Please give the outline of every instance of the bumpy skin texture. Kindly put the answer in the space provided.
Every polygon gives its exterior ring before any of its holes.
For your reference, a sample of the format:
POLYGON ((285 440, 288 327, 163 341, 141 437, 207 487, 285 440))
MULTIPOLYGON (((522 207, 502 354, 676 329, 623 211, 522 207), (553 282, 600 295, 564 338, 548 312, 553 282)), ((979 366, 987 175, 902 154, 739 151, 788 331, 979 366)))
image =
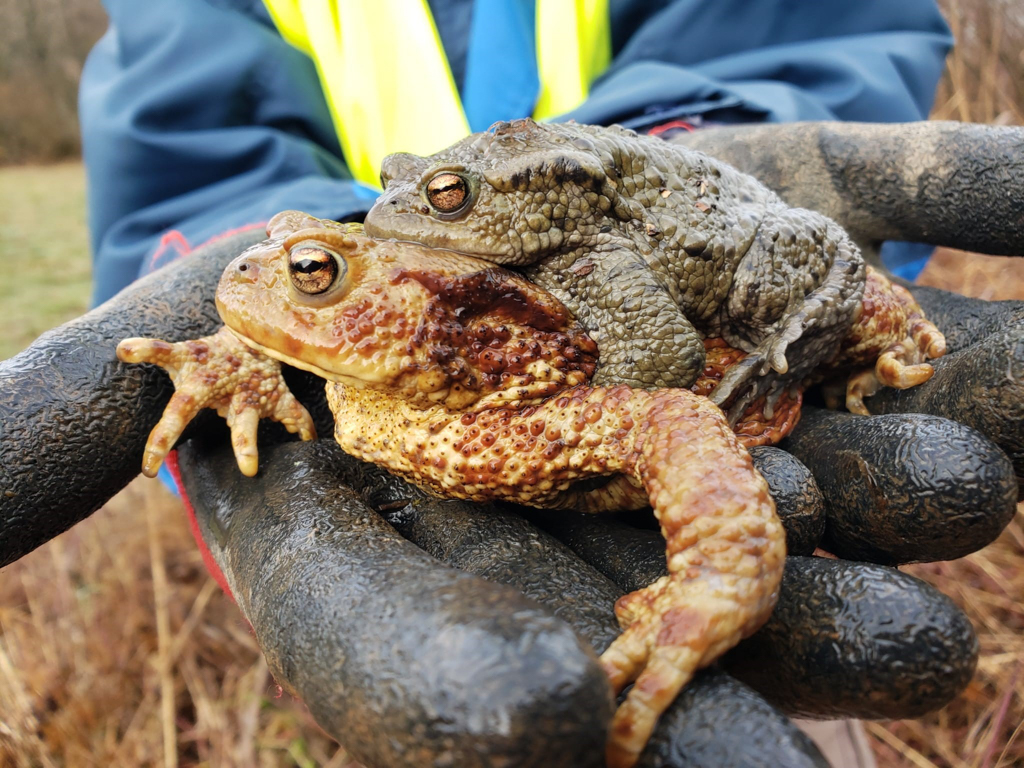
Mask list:
MULTIPOLYGON (((642 558, 650 554, 648 539, 661 543, 660 535, 655 530, 636 530, 625 536, 622 524, 607 517, 570 512, 552 515, 539 511, 523 511, 533 524, 566 541, 579 555, 592 550, 600 552, 601 572, 618 582, 621 573, 636 571, 642 583, 646 574, 653 574, 648 583, 663 574, 664 562, 659 549, 655 549, 654 561, 651 567, 642 564, 642 558)), ((749 448, 755 469, 765 478, 776 507, 776 512, 785 529, 787 554, 809 555, 816 549, 822 538, 826 523, 824 498, 808 468, 789 453, 771 445, 749 448)))
MULTIPOLYGON (((370 240, 333 224, 291 212, 277 216, 268 226, 272 239, 244 254, 226 270, 217 294, 219 311, 230 329, 252 347, 328 378, 327 396, 336 420, 335 438, 348 454, 379 464, 439 494, 476 500, 509 499, 532 505, 599 511, 652 504, 667 542, 669 575, 618 601, 615 608, 624 632, 601 656, 615 691, 635 683, 615 717, 608 749, 609 766, 634 765, 658 718, 694 674, 765 621, 774 602, 784 556, 784 535, 766 485, 720 412, 711 402, 686 390, 640 390, 587 387, 597 348, 563 307, 523 279, 472 257, 370 240), (617 476, 596 490, 572 488, 578 480, 617 476)), ((176 385, 200 390, 205 381, 195 373, 176 385)), ((134 339, 129 344, 136 358, 145 359, 145 343, 134 339)), ((150 341, 156 363, 167 354, 162 342, 150 341)), ((182 419, 172 403, 167 419, 182 419)))
MULTIPOLYGON (((144 332, 176 339, 211 333, 220 322, 213 308, 213 291, 225 263, 258 237, 248 234, 220 242, 134 286, 114 301, 40 338, 29 350, 3 363, 0 387, 8 398, 0 440, 0 471, 28 492, 0 496, 0 561, 9 562, 65 529, 115 493, 137 470, 148 430, 156 423, 172 389, 165 374, 151 367, 117 365, 111 352, 117 340, 128 333, 144 332)), ((914 288, 915 297, 948 335, 952 352, 959 352, 1020 320, 1020 302, 982 302, 927 288, 914 288)), ((656 533, 619 526, 619 535, 604 535, 605 554, 642 579, 629 589, 642 587, 664 573, 664 545, 656 533), (634 551, 626 534, 652 534, 648 553, 654 567, 645 572, 621 554, 634 551)), ((715 743, 750 739, 751 720, 731 718, 732 699, 719 698, 701 705, 722 707, 714 729, 699 729, 699 735, 715 743)), ((993 401, 1007 381, 1000 368, 971 370, 970 382, 980 397, 988 390, 993 401)), ((913 494, 940 495, 950 492, 948 486, 930 487, 928 475, 900 481, 901 467, 892 467, 891 487, 913 494)), ((871 452, 870 420, 862 420, 862 431, 843 430, 844 441, 833 446, 838 453, 871 452)), ((537 568, 533 539, 526 542, 497 540, 496 549, 523 557, 523 570, 537 568)), ((292 602, 276 614, 277 620, 294 632, 304 631, 305 606, 292 602)), ((289 478, 264 474, 245 482, 266 484, 267 492, 282 500, 295 486, 289 478)), ((261 540, 262 528, 254 525, 248 538, 246 520, 239 520, 230 547, 245 548, 261 540)), ((337 673, 336 657, 304 658, 304 663, 316 666, 309 674, 328 680, 337 673)), ((861 603, 889 599, 887 591, 863 595, 852 581, 835 585, 835 600, 851 588, 861 603)), ((779 635, 778 659, 809 664, 808 671, 822 671, 813 658, 786 651, 785 635, 779 635)), ((512 564, 493 566, 480 554, 459 560, 461 565, 477 564, 490 574, 515 572, 512 564)), ((331 539, 340 557, 359 557, 363 539, 331 539)), ((415 579, 397 582, 381 571, 389 597, 396 599, 416 586, 415 579)), ((380 684, 374 655, 360 657, 365 670, 357 673, 371 686, 380 684)), ((228 462, 221 462, 217 484, 227 486, 243 480, 228 462)), ((876 645, 862 635, 848 634, 846 642, 860 648, 869 659, 876 645)), ((412 617, 393 616, 389 626, 415 633, 421 630, 412 617)), ((762 754, 768 754, 776 731, 758 728, 762 754)), ((603 516, 582 515, 571 519, 593 524, 611 522, 603 516)), ((332 517, 321 509, 320 530, 331 528, 332 517)), ((818 691, 837 688, 810 675, 818 691)), ((701 690, 703 675, 699 675, 684 694, 701 690)), ((334 476, 319 476, 317 482, 336 488, 334 476)), ((457 745, 462 722, 454 722, 451 733, 457 745)), ((567 521, 567 515, 545 515, 546 522, 567 521)), ((768 759, 768 765, 789 765, 796 760, 768 759)), ((662 719, 667 726, 683 695, 662 719)), ((312 402, 297 389, 291 376, 289 382, 305 404, 312 402)), ((925 388, 947 386, 936 376, 925 388)), ((293 462, 286 467, 312 483, 293 462)), ((521 581, 542 588, 538 581, 524 574, 521 581)), ((375 550, 390 563, 393 550, 375 550)), ((695 721, 683 714, 675 728, 695 721)), ((821 472, 829 474, 829 458, 823 458, 821 472)), ((895 657, 901 653, 898 643, 888 645, 895 657)), ((330 419, 321 427, 320 434, 330 433, 330 419)), ((424 532, 436 540, 445 532, 424 532)), ((539 728, 529 729, 541 741, 539 728)), ((942 402, 938 392, 929 401, 942 402)), ((848 698, 857 707, 855 691, 848 698)), ((453 542, 451 550, 466 552, 453 542)), ((261 442, 269 431, 261 427, 261 442)), ((772 476, 763 470, 773 490, 772 476)), ((404 724, 396 737, 405 737, 404 724)), ((213 418, 203 428, 216 426, 213 418)))
POLYGON ((678 135, 672 141, 712 155, 757 178, 791 204, 819 211, 838 222, 854 239, 873 263, 877 263, 877 248, 883 240, 922 242, 991 254, 1024 255, 1024 128, 929 121, 909 124, 878 124, 829 122, 725 127, 678 135))
POLYGON ((502 264, 529 266, 528 276, 564 302, 600 344, 603 362, 594 382, 624 382, 643 388, 690 386, 703 366, 702 337, 720 338, 750 355, 744 366, 736 366, 711 398, 720 404, 752 387, 751 399, 777 380, 768 371, 794 382, 834 355, 853 318, 863 290, 864 264, 855 246, 837 225, 815 212, 790 208, 764 186, 711 157, 624 129, 576 125, 540 125, 526 120, 497 124, 490 132, 474 135, 429 158, 393 154, 383 162, 382 179, 386 190, 365 219, 367 233, 471 253, 502 264))
MULTIPOLYGON (((596 649, 605 649, 620 632, 610 607, 624 590, 585 564, 567 547, 504 506, 469 504, 461 501, 435 499, 374 466, 354 460, 339 452, 332 474, 357 491, 405 537, 441 561, 496 582, 511 585, 553 611, 596 649)), ((662 716, 638 763, 641 768, 692 768, 695 764, 722 768, 748 768, 756 763, 800 768, 823 768, 826 764, 811 741, 784 716, 751 689, 720 670, 700 672, 662 716)), ((665 574, 664 540, 655 531, 646 531, 654 541, 646 541, 651 558, 659 564, 650 581, 665 574)), ((552 523, 578 516, 570 512, 554 515, 534 509, 530 519, 552 523)), ((606 522, 605 516, 580 515, 593 524, 606 522)), ((605 548, 610 557, 616 554, 614 542, 606 541, 605 548)), ((233 486, 238 478, 224 478, 233 486)), ((774 492, 772 477, 767 479, 774 492)))
POLYGON ((124 362, 150 362, 168 371, 174 381, 190 382, 176 389, 166 410, 174 418, 163 418, 149 435, 143 461, 143 475, 155 477, 160 465, 188 423, 204 409, 213 408, 226 420, 232 432, 232 443, 239 468, 247 476, 254 476, 258 468, 258 453, 255 439, 256 425, 261 418, 270 418, 283 424, 290 432, 299 433, 303 440, 315 440, 316 432, 310 415, 291 393, 285 383, 278 361, 257 353, 228 331, 220 330, 209 344, 206 340, 189 341, 175 345, 163 342, 155 344, 143 340, 141 356, 137 354, 129 338, 118 345, 118 356, 124 362))

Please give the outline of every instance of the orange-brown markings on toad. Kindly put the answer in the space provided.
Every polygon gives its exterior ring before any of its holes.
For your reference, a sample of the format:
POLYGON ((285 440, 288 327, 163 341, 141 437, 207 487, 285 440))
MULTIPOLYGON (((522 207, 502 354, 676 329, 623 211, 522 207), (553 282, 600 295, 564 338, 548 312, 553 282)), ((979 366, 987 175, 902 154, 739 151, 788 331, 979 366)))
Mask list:
MULTIPOLYGON (((793 430, 799 421, 803 395, 801 386, 785 390, 775 405, 771 417, 765 415, 766 396, 762 395, 751 403, 737 421, 733 428, 745 447, 776 444, 793 430)), ((729 346, 723 339, 704 339, 706 359, 704 368, 701 375, 689 389, 696 394, 707 397, 712 392, 730 367, 746 357, 747 353, 729 346)))
POLYGON ((707 634, 708 628, 708 619, 701 612, 687 607, 673 608, 665 613, 662 621, 663 625, 657 639, 659 645, 670 646, 691 644, 707 634))
MULTIPOLYGON (((482 501, 501 499, 538 506, 598 511, 651 504, 665 537, 669 575, 619 602, 618 613, 624 631, 600 658, 617 690, 635 679, 636 686, 616 713, 608 755, 612 768, 633 765, 661 713, 698 668, 713 661, 766 619, 776 597, 784 553, 784 535, 765 484, 717 406, 687 390, 644 391, 622 386, 595 389, 586 384, 595 366, 597 347, 553 298, 516 276, 467 257, 401 244, 374 241, 296 218, 305 228, 243 256, 259 270, 228 269, 218 292, 218 307, 230 329, 222 343, 252 347, 325 376, 337 443, 351 455, 378 464, 437 494, 482 501), (311 298, 292 290, 285 274, 289 243, 322 242, 347 261, 345 282, 311 298), (294 321, 296 311, 315 315, 313 327, 294 321), (598 488, 577 483, 612 476, 598 488)), ((230 349, 237 359, 270 357, 230 349)))
POLYGON ((934 374, 934 368, 925 361, 942 356, 945 352, 945 339, 935 326, 925 318, 921 309, 910 293, 900 286, 893 284, 883 275, 868 266, 864 296, 854 323, 835 358, 827 367, 835 371, 856 370, 846 381, 846 407, 854 413, 868 414, 864 400, 883 386, 905 388, 922 384, 934 374))

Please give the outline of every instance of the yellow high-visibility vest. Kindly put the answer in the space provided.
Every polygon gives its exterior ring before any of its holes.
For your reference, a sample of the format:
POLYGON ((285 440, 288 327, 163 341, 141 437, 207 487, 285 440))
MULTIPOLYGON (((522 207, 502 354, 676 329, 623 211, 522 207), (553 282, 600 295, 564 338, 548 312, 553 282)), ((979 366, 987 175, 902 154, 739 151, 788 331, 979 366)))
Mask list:
MULTIPOLYGON (((284 39, 313 58, 349 169, 357 180, 377 186, 382 158, 391 153, 400 151, 429 155, 468 135, 469 128, 452 74, 426 0, 263 0, 284 39)), ((536 0, 536 47, 540 92, 533 116, 540 121, 569 111, 585 101, 591 83, 609 66, 611 53, 608 0, 536 0)))

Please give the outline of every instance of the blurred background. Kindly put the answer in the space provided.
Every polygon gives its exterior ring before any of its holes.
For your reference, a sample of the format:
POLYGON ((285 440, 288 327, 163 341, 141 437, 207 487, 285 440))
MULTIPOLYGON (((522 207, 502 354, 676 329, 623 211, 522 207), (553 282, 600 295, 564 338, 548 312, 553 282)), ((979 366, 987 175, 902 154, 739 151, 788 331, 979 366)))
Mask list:
MULTIPOLYGON (((302 708, 276 687, 240 614, 206 574, 175 499, 156 482, 134 482, 101 511, 56 540, 0 572, 0 766, 354 766, 302 708)), ((9 265, 0 287, 0 360, 16 354, 42 332, 85 312, 90 281, 84 190, 76 111, 77 86, 85 56, 107 26, 100 0, 3 0, 0 5, 0 263, 9 265)), ((866 725, 882 768, 1009 768, 1024 764, 1024 512, 1019 507, 1017 518, 997 542, 964 560, 903 568, 937 586, 968 612, 981 640, 981 658, 974 680, 954 703, 924 719, 866 725)), ((958 42, 939 90, 932 118, 1024 126, 1024 3, 1019 0, 940 0, 958 42)), ((944 250, 935 255, 918 282, 992 300, 1024 297, 1024 259, 987 257, 944 250)))

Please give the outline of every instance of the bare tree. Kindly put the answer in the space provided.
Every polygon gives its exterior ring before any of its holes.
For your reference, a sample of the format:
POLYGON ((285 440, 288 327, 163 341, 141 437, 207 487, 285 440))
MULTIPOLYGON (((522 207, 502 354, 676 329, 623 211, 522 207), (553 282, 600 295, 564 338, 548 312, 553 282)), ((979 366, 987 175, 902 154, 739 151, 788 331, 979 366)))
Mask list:
POLYGON ((89 50, 106 28, 106 17, 99 0, 6 0, 0 3, 0 149, 0 163, 58 159, 78 155, 80 148, 77 114, 77 90, 83 64, 89 50))

